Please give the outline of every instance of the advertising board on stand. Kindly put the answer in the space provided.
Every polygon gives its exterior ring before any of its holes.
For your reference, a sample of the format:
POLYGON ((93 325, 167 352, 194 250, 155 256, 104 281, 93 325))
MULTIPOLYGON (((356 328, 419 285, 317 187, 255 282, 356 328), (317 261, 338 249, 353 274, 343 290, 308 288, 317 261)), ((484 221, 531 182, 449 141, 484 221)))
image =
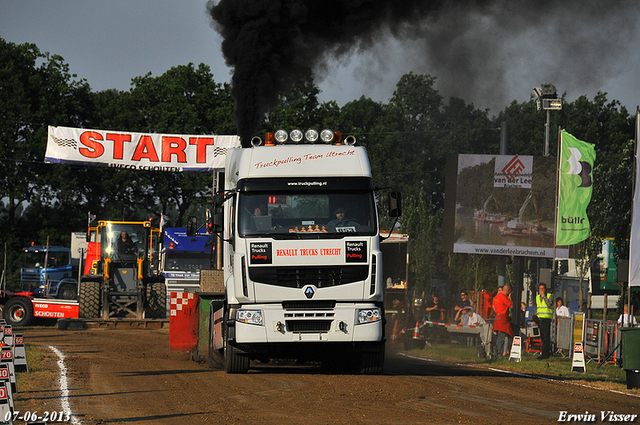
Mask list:
POLYGON ((556 249, 554 254, 556 163, 556 158, 512 155, 453 155, 448 158, 447 164, 445 197, 444 250, 449 252, 534 257, 542 258, 567 257, 569 253, 566 247, 556 249))

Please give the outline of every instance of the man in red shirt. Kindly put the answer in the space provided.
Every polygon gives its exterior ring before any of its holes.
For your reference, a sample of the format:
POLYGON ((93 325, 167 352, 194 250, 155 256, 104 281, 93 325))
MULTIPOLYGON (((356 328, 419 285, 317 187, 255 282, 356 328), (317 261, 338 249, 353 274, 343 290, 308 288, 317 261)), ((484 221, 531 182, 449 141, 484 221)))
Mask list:
POLYGON ((493 330, 498 332, 498 336, 496 342, 499 352, 501 351, 503 356, 509 355, 511 343, 511 340, 514 335, 509 314, 509 308, 511 308, 513 304, 511 300, 511 287, 508 285, 504 285, 503 287, 498 289, 498 294, 494 297, 493 304, 493 308, 495 312, 495 317, 493 330))

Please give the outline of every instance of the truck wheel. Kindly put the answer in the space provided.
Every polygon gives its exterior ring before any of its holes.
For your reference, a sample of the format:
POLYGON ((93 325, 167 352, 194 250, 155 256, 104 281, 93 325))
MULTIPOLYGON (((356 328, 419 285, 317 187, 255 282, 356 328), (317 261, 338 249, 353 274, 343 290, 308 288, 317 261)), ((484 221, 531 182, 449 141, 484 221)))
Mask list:
POLYGON ((3 309, 3 316, 7 323, 12 326, 26 326, 30 324, 33 318, 34 308, 33 310, 33 305, 30 300, 24 297, 17 297, 9 299, 3 309))
POLYGON ((79 308, 79 318, 100 318, 100 313, 101 299, 100 282, 92 281, 80 281, 80 290, 78 298, 79 308))
POLYGON ((249 366, 249 357, 239 354, 237 349, 233 346, 227 343, 225 343, 224 355, 225 367, 226 372, 231 374, 232 373, 234 374, 247 373, 249 366))
POLYGON ((368 351, 361 353, 360 374, 378 374, 382 373, 384 365, 385 351, 384 343, 379 346, 375 351, 368 351))
POLYGON ((146 317, 154 319, 166 318, 166 285, 162 282, 147 283, 146 294, 146 317))
POLYGON ((234 346, 229 344, 227 336, 228 334, 228 314, 225 312, 223 322, 223 354, 224 368, 227 373, 234 374, 240 374, 247 373, 250 361, 249 357, 239 354, 239 350, 234 346))
POLYGON ((75 300, 77 296, 77 290, 75 285, 69 284, 65 284, 59 289, 58 293, 58 297, 59 299, 70 300, 75 300))

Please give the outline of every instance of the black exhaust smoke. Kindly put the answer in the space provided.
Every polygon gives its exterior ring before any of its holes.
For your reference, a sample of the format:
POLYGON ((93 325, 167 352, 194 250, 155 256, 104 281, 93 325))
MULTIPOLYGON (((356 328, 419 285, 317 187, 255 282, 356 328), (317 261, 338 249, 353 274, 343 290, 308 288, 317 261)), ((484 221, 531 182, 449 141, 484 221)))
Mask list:
POLYGON ((377 40, 377 36, 388 35, 387 26, 394 35, 399 35, 405 28, 389 26, 391 22, 418 22, 432 10, 440 7, 442 1, 414 0, 325 0, 313 1, 291 0, 221 0, 208 3, 208 9, 215 22, 215 28, 223 36, 222 51, 228 65, 234 69, 231 85, 232 93, 236 103, 235 120, 243 146, 248 147, 263 114, 276 104, 278 95, 287 90, 293 82, 316 72, 328 56, 340 56, 356 49, 365 49, 377 40))
POLYGON ((247 147, 265 113, 277 103, 278 95, 287 91, 294 82, 309 76, 319 78, 329 65, 327 60, 365 50, 390 36, 407 41, 416 51, 413 60, 418 71, 437 76, 439 90, 448 96, 457 96, 466 99, 493 99, 506 106, 509 80, 516 74, 527 84, 521 89, 526 92, 535 85, 547 82, 555 83, 561 91, 574 89, 583 94, 585 85, 596 84, 620 71, 620 58, 631 50, 631 40, 639 21, 640 9, 634 1, 605 2, 594 0, 543 1, 512 0, 220 0, 206 4, 215 28, 223 37, 222 50, 228 65, 234 69, 230 88, 236 104, 235 120, 243 146, 247 147))

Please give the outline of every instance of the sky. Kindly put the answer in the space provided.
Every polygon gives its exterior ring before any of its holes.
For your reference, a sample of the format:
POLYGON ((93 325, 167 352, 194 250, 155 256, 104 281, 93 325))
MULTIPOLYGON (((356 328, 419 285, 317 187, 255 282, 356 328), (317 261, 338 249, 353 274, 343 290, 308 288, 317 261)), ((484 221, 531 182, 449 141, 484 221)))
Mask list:
MULTIPOLYGON (((511 20, 514 25, 510 27, 506 11, 486 10, 473 14, 455 9, 444 11, 434 20, 410 31, 396 31, 394 35, 382 28, 369 44, 354 46, 339 57, 328 57, 317 74, 317 83, 321 90, 320 101, 336 100, 339 106, 364 96, 383 103, 389 100, 400 77, 409 72, 436 76, 436 87, 444 97, 457 96, 494 115, 513 101, 522 102, 529 100, 534 86, 550 82, 571 101, 582 95, 592 99, 598 91, 607 92, 609 100, 618 100, 632 113, 640 103, 640 24, 640 9, 636 0, 614 2, 630 6, 602 16, 576 12, 575 26, 569 25, 571 11, 557 10, 539 13, 549 19, 511 20)), ((34 43, 40 50, 62 56, 73 74, 86 79, 94 91, 109 89, 129 90, 132 78, 145 75, 159 76, 172 67, 189 63, 209 65, 217 83, 230 82, 232 70, 226 65, 220 49, 222 38, 213 27, 204 0, 112 0, 106 1, 78 0, 0 0, 0 37, 15 44, 34 43)))

